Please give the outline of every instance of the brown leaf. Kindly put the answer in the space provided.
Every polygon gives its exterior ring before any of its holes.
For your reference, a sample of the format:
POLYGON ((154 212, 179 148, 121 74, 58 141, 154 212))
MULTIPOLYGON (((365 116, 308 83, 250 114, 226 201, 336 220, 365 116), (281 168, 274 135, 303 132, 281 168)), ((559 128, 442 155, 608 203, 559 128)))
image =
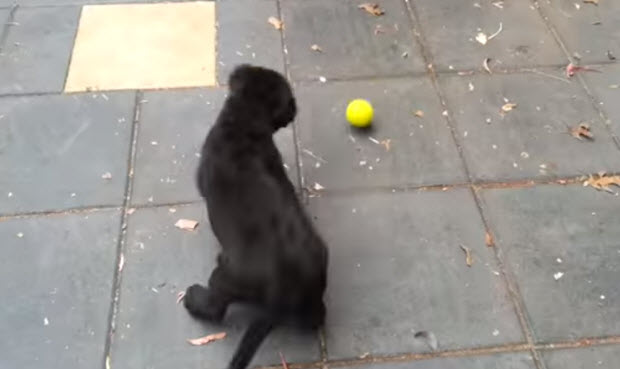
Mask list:
POLYGON ((188 219, 180 219, 175 223, 175 227, 185 230, 195 230, 198 225, 198 222, 194 220, 188 219))
POLYGON ((517 106, 517 104, 515 103, 505 103, 501 108, 502 112, 509 112, 516 108, 517 106))
POLYGON ((418 110, 414 112, 414 114, 415 116, 420 118, 424 117, 424 112, 422 110, 418 110))
POLYGON ((496 244, 494 244, 494 239, 492 235, 488 232, 486 232, 485 237, 485 242, 486 246, 491 247, 492 247, 496 244))
POLYGON ((586 123, 580 123, 579 125, 571 129, 570 132, 572 136, 580 140, 583 140, 583 137, 592 140, 594 139, 593 135, 590 130, 590 126, 586 123))
POLYGON ((283 22, 279 19, 275 17, 272 16, 268 18, 268 23, 270 23, 275 29, 280 30, 284 28, 284 26, 283 22))
POLYGON ((603 190, 612 193, 614 193, 610 186, 613 185, 620 187, 620 175, 608 176, 604 173, 599 173, 596 178, 591 174, 588 179, 584 182, 584 186, 591 186, 598 190, 603 190))
POLYGON ((468 248, 463 245, 460 245, 460 248, 465 252, 466 260, 466 264, 469 268, 470 267, 473 265, 473 257, 471 251, 472 250, 468 248))
POLYGON ((384 10, 380 8, 378 4, 374 3, 364 3, 359 5, 358 4, 358 8, 362 9, 371 14, 375 16, 380 16, 384 14, 385 12, 384 10))
POLYGON ((212 334, 202 337, 193 339, 187 339, 187 342, 191 344, 191 345, 198 346, 205 345, 212 342, 224 339, 226 336, 226 332, 222 332, 218 333, 212 334))
POLYGON ((280 351, 279 353, 281 360, 281 361, 283 368, 284 369, 289 369, 289 367, 285 359, 283 354, 280 351))
POLYGON ((599 4, 599 0, 583 0, 583 3, 590 4, 598 5, 599 4))
POLYGON ((316 44, 312 44, 314 45, 311 45, 311 50, 318 52, 322 52, 322 51, 321 47, 316 44))

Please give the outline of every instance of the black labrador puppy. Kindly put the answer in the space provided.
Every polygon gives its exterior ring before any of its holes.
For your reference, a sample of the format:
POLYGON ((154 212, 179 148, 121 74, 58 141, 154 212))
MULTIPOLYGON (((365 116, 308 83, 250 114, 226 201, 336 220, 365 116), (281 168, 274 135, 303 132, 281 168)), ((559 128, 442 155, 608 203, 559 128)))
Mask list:
POLYGON ((292 184, 286 174, 281 156, 273 141, 273 134, 279 129, 288 125, 296 116, 296 104, 291 88, 283 76, 272 70, 243 64, 235 69, 229 80, 230 93, 203 146, 197 181, 200 192, 206 200, 210 223, 215 235, 222 247, 207 287, 196 284, 188 287, 184 300, 185 307, 193 316, 215 322, 222 320, 230 303, 238 302, 259 306, 260 313, 246 331, 229 365, 229 369, 245 369, 263 340, 275 326, 291 319, 302 327, 315 329, 323 324, 325 315, 323 296, 326 287, 328 255, 326 245, 317 233, 299 201, 292 184))

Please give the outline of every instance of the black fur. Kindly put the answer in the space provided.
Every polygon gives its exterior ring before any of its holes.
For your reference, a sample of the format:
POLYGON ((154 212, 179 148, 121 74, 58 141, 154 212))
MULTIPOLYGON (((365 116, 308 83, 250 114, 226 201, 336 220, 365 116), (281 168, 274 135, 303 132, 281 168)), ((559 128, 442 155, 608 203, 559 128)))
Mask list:
POLYGON ((273 141, 273 133, 290 123, 296 115, 296 104, 290 86, 279 73, 263 68, 243 65, 236 68, 229 80, 230 93, 218 118, 203 146, 197 181, 202 196, 206 199, 210 222, 214 233, 222 247, 207 287, 193 285, 187 289, 184 302, 187 309, 194 316, 211 321, 222 321, 229 304, 236 302, 248 303, 260 307, 260 316, 250 324, 229 365, 229 369, 245 369, 262 342, 274 326, 292 320, 302 327, 315 329, 324 323, 325 311, 323 296, 326 285, 327 248, 307 217, 285 172, 281 156, 273 141))

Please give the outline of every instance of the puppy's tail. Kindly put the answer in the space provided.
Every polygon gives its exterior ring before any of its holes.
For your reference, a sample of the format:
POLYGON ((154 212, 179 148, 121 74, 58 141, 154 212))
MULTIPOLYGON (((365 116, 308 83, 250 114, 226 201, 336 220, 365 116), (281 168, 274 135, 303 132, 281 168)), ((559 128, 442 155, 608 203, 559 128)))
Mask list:
POLYGON ((250 325, 244 334, 240 343, 227 369, 245 369, 249 364, 257 350, 270 331, 274 328, 275 324, 274 320, 268 316, 263 316, 254 320, 250 325))

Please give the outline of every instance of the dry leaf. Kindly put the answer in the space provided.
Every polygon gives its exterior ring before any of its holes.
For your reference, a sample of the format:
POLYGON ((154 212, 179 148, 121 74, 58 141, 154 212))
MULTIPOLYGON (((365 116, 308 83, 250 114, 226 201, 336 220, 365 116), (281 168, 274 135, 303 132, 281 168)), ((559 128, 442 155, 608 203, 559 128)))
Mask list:
POLYGON ((198 224, 198 222, 194 220, 186 219, 180 219, 175 223, 175 227, 185 230, 195 230, 198 224))
POLYGON ((486 232, 485 237, 485 242, 486 246, 491 247, 495 246, 494 245, 494 240, 492 235, 488 232, 486 232))
POLYGON ((597 72, 601 73, 602 72, 598 70, 590 67, 584 66, 579 66, 572 64, 574 63, 569 63, 566 68, 565 72, 567 77, 571 77, 574 76, 576 72, 583 71, 588 71, 597 72))
POLYGON ((384 14, 385 12, 384 10, 380 8, 378 4, 374 3, 364 3, 359 5, 358 4, 358 8, 362 9, 371 14, 375 16, 380 16, 384 14))
POLYGON ((311 45, 311 50, 318 52, 322 52, 322 51, 321 47, 316 44, 312 44, 314 45, 311 45))
POLYGON ((610 186, 613 185, 620 187, 620 175, 608 176, 604 173, 599 173, 596 178, 591 174, 588 179, 584 182, 584 186, 591 186, 598 190, 603 190, 612 193, 614 193, 610 186))
POLYGON ((420 118, 424 117, 424 112, 422 110, 418 110, 414 112, 414 114, 415 116, 420 118))
POLYGON ((598 5, 599 4, 599 0, 583 0, 583 3, 590 4, 598 5))
POLYGON ((187 339, 187 342, 191 344, 191 345, 198 346, 205 345, 212 342, 224 339, 226 336, 226 332, 222 332, 218 333, 212 334, 202 337, 193 339, 187 339))
POLYGON ((517 104, 515 103, 505 103, 501 108, 502 111, 505 112, 509 112, 513 110, 513 109, 517 107, 517 104))
POLYGON ((384 146, 386 151, 389 152, 391 148, 391 139, 387 139, 380 141, 380 144, 384 146))
POLYGON ((583 140, 583 137, 592 140, 594 139, 593 135, 590 130, 590 126, 586 123, 580 123, 578 126, 571 129, 570 132, 572 136, 580 140, 583 140))
POLYGON ((283 369, 289 369, 289 367, 285 359, 283 354, 280 351, 279 353, 281 360, 281 362, 283 369))
POLYGON ((466 260, 466 264, 469 268, 470 267, 473 265, 473 257, 471 251, 472 250, 468 248, 463 245, 460 245, 460 248, 465 252, 466 260))
POLYGON ((280 30, 284 28, 284 26, 283 22, 279 19, 275 17, 272 16, 268 18, 268 23, 270 23, 275 29, 280 30))
POLYGON ((476 41, 483 45, 484 45, 488 42, 488 38, 485 33, 481 32, 480 32, 475 36, 476 41))
POLYGON ((490 71, 489 63, 491 60, 491 58, 485 58, 483 61, 483 68, 490 74, 492 74, 491 69, 490 71))
POLYGON ((317 182, 315 182, 313 188, 315 191, 319 191, 324 190, 324 187, 320 184, 317 182))
POLYGON ((427 344, 431 349, 431 350, 436 351, 438 347, 438 342, 433 332, 429 331, 419 331, 414 334, 414 337, 424 339, 427 344))

